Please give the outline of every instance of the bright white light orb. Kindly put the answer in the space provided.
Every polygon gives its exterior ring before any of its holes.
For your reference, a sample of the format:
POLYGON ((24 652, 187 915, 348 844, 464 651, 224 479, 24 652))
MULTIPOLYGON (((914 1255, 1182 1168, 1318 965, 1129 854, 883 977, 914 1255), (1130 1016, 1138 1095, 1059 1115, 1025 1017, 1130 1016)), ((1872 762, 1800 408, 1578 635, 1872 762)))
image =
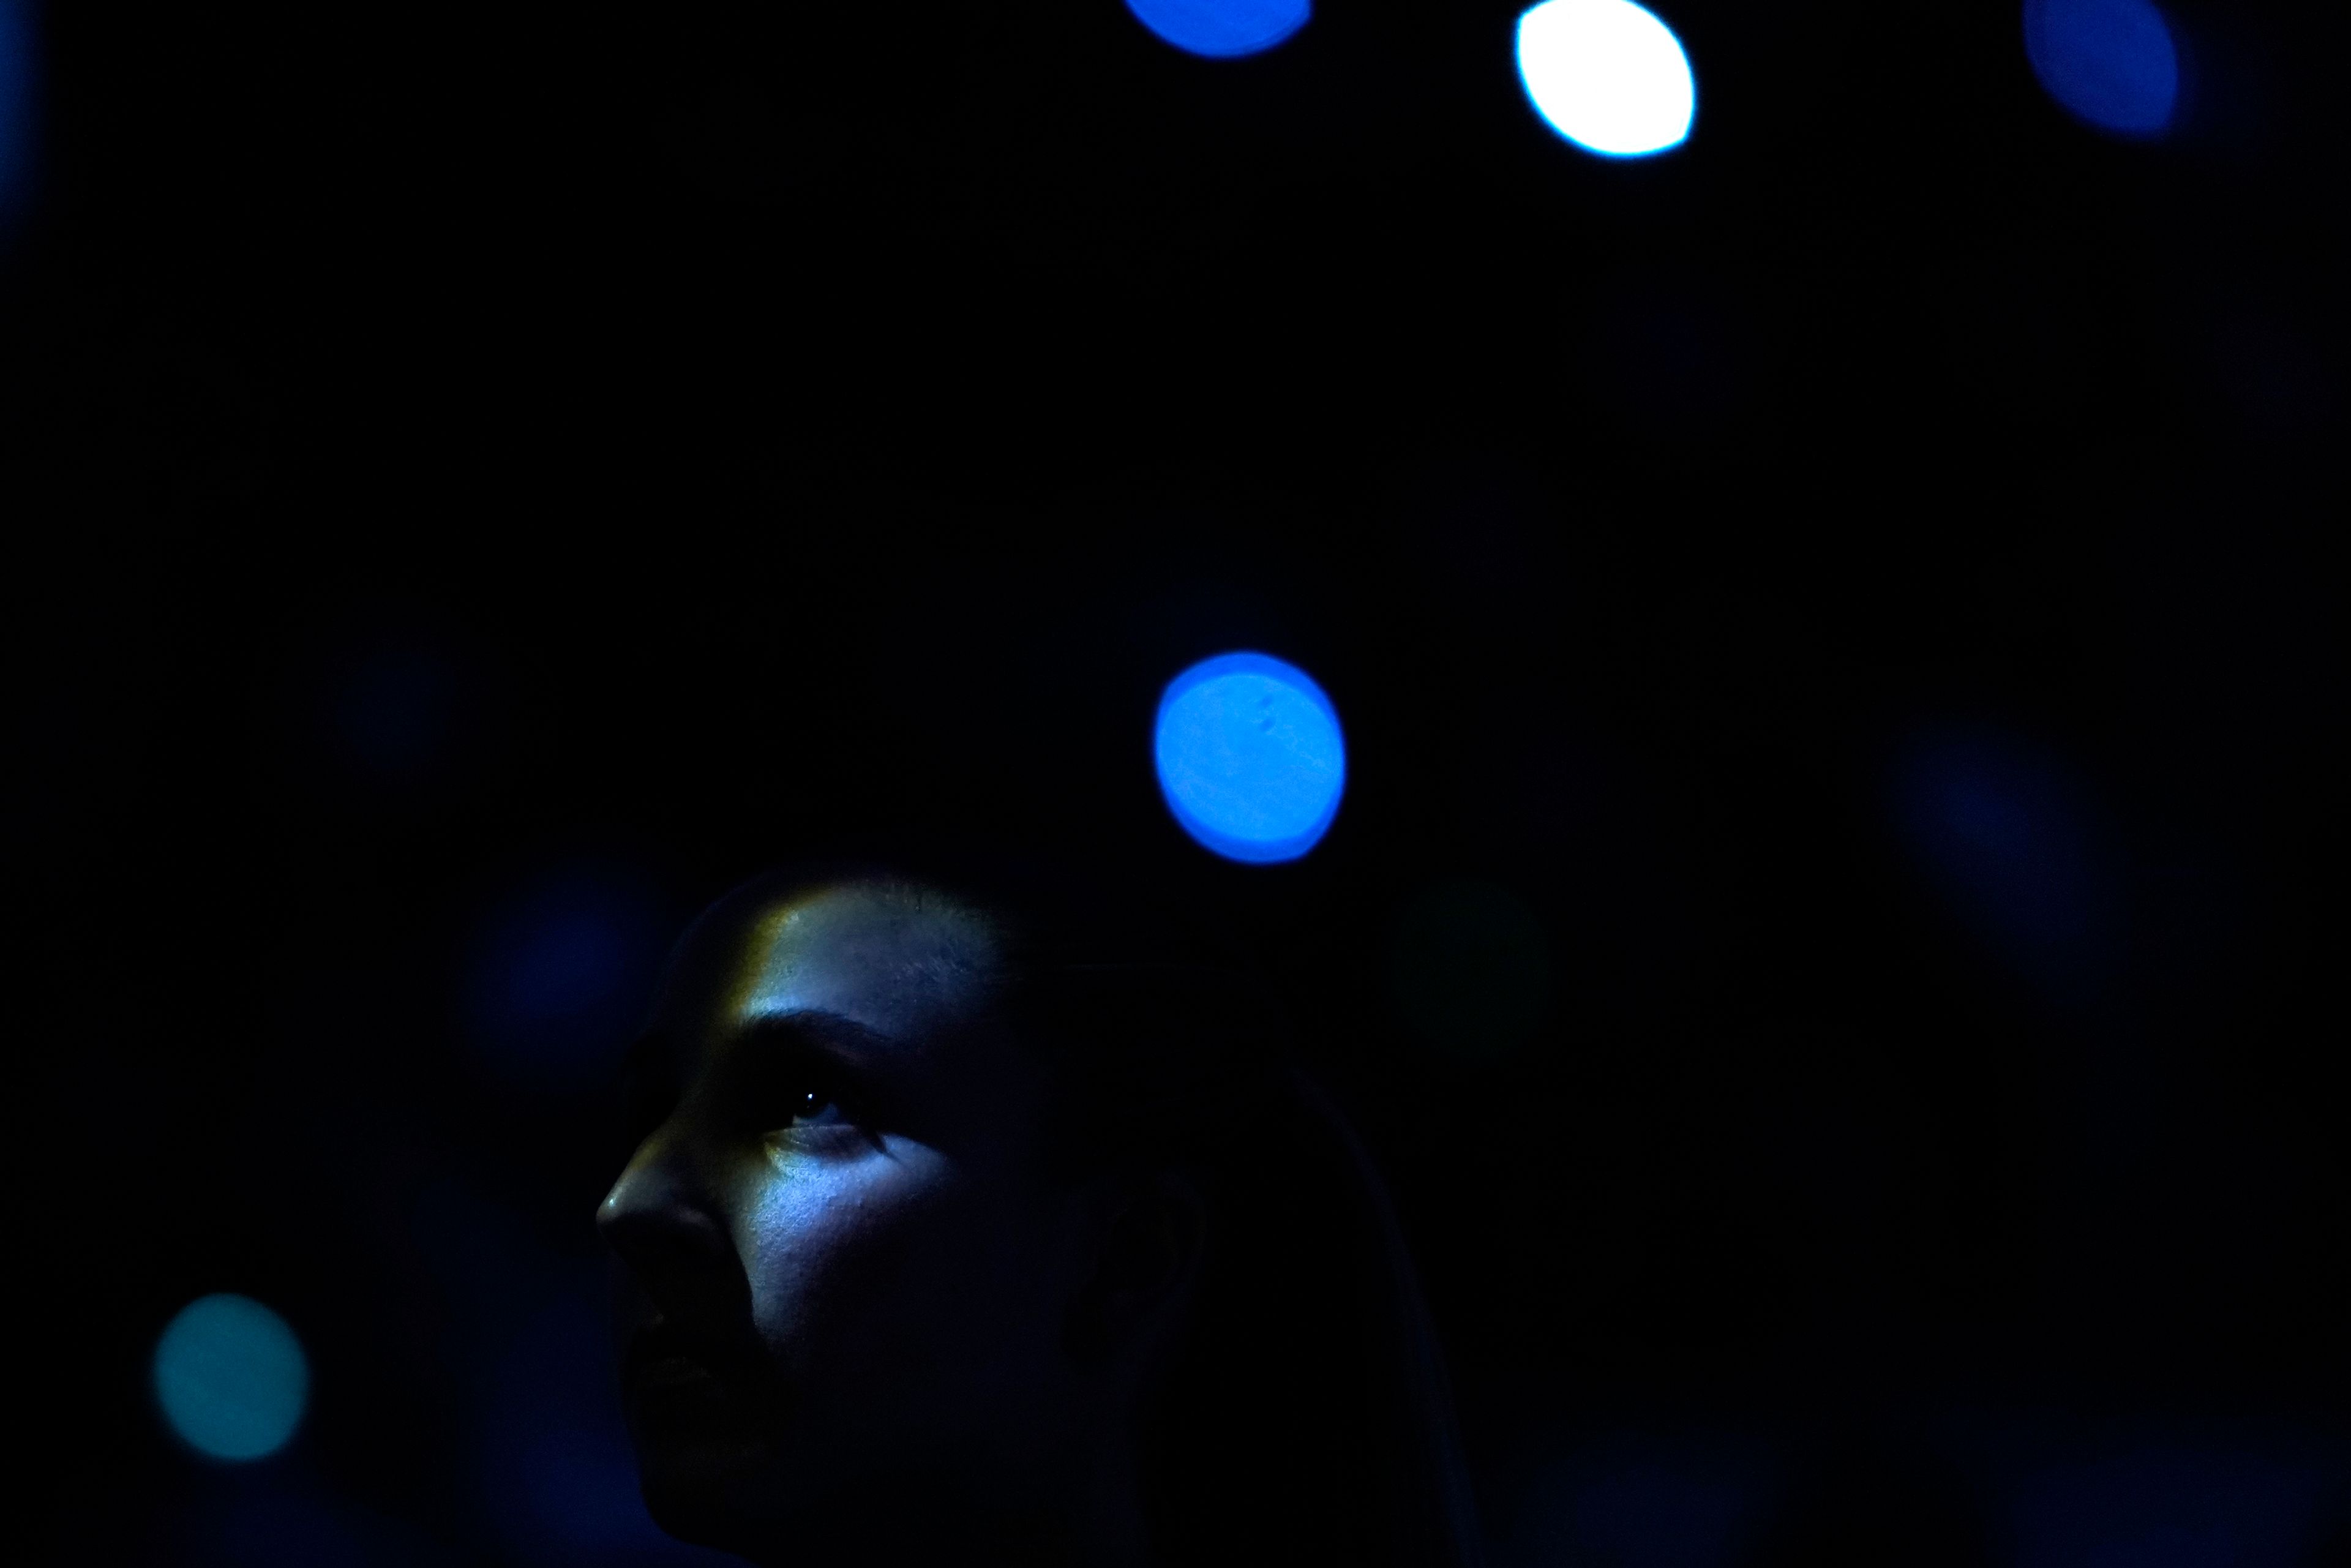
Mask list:
POLYGON ((1686 55, 1676 35, 1657 16, 1631 0, 1545 0, 1521 15, 1517 29, 1516 60, 1528 98, 1546 122, 1562 136, 1590 152, 1617 158, 1665 152, 1687 139, 1695 112, 1695 83, 1686 55))

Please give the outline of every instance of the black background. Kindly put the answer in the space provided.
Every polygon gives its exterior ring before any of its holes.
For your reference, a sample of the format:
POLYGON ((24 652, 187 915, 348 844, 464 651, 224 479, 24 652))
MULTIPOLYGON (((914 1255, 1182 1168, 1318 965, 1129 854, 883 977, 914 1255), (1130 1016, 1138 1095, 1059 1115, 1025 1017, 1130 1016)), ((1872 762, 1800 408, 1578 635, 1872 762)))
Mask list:
POLYGON ((1319 1063, 1388 1167, 1447 1342, 1497 1558, 1525 1563, 2338 1563, 2351 1540, 2340 652, 2344 29, 2285 4, 2174 9, 2194 69, 2185 121, 2161 144, 2102 138, 2041 92, 2010 5, 1676 5, 1701 95, 1689 145, 1656 161, 1586 158, 1542 129, 1510 74, 1511 5, 1328 0, 1297 39, 1262 58, 1208 63, 1159 46, 1112 0, 900 7, 154 5, 84 0, 42 17, 41 140, 0 264, 0 500, 9 525, 7 844, 18 919, 24 1421, 59 1561, 669 1561, 583 1499, 615 1475, 593 1364, 591 1207, 613 1167, 595 1063, 656 951, 696 904, 773 859, 901 831, 1050 836, 1216 919, 1291 985, 1319 1063), (1280 653, 1322 681, 1349 729, 1351 792, 1330 839, 1293 867, 1214 863, 1166 820, 1148 764, 1152 704, 1186 662, 1238 646, 1280 653), (145 1358, 174 1310, 214 1289, 270 1301, 310 1348, 315 1405, 287 1455, 239 1472, 187 1457, 154 1419, 145 1358), (1549 999, 1526 1039, 1468 1052, 1412 1030, 1400 988, 1475 1020, 1510 976, 1399 947, 1417 909, 1463 879, 1539 923, 1549 999), (513 929, 582 907, 617 934, 620 976, 534 1067, 500 1057, 476 1001, 513 929), (1977 763, 2017 785, 2064 886, 1918 829, 1906 779, 1977 763), (2046 899, 2093 912, 2053 938, 2046 899))

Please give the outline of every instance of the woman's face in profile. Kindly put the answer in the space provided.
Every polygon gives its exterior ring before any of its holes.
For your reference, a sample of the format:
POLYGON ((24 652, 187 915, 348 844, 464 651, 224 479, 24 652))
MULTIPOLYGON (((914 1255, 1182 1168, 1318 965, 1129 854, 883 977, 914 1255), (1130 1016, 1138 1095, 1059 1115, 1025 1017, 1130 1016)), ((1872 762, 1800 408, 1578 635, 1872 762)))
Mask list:
POLYGON ((1043 1470, 1039 1453, 1067 1441, 1081 1381, 1063 1345, 1070 1304, 1089 1268, 1086 1198, 1050 1180, 1040 1154, 1049 1085, 1041 1064, 987 1017, 997 946, 977 916, 897 889, 854 883, 778 897, 708 921, 692 936, 633 1069, 648 1132, 600 1208, 600 1227, 619 1257, 625 1404, 650 1505, 665 1529, 710 1544, 763 1552, 778 1529, 859 1530, 871 1511, 956 1505, 958 1488, 1009 1488, 1043 1470))

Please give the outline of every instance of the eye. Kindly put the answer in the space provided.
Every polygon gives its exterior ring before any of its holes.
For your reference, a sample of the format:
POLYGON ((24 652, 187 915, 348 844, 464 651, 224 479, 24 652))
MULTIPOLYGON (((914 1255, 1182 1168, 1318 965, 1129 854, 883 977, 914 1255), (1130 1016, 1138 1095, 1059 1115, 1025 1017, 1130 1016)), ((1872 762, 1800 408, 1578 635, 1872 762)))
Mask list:
POLYGON ((742 1084, 741 1108, 748 1124, 761 1134, 772 1134, 797 1127, 829 1125, 854 1121, 844 1107, 844 1097, 827 1065, 792 1053, 780 1053, 758 1064, 742 1084))
POLYGON ((761 1134, 770 1138, 789 1131, 853 1124, 857 1120, 843 1106, 830 1089, 817 1082, 804 1082, 764 1100, 760 1113, 756 1118, 761 1134))
POLYGON ((841 1109, 825 1089, 812 1085, 800 1091, 790 1103, 791 1119, 795 1124, 823 1124, 846 1120, 841 1109))

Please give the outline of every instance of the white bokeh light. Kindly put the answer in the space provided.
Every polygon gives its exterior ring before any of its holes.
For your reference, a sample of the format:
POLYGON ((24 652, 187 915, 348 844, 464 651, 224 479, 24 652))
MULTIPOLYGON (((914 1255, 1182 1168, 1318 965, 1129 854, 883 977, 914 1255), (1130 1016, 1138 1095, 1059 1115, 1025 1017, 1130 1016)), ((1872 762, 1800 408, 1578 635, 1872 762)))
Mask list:
POLYGON ((1546 0, 1520 16, 1517 34, 1517 63, 1528 96, 1545 121, 1564 138, 1589 151, 1609 156, 1639 156, 1666 152, 1687 139, 1695 110, 1695 84, 1687 57, 1677 37, 1657 16, 1631 0, 1546 0))

